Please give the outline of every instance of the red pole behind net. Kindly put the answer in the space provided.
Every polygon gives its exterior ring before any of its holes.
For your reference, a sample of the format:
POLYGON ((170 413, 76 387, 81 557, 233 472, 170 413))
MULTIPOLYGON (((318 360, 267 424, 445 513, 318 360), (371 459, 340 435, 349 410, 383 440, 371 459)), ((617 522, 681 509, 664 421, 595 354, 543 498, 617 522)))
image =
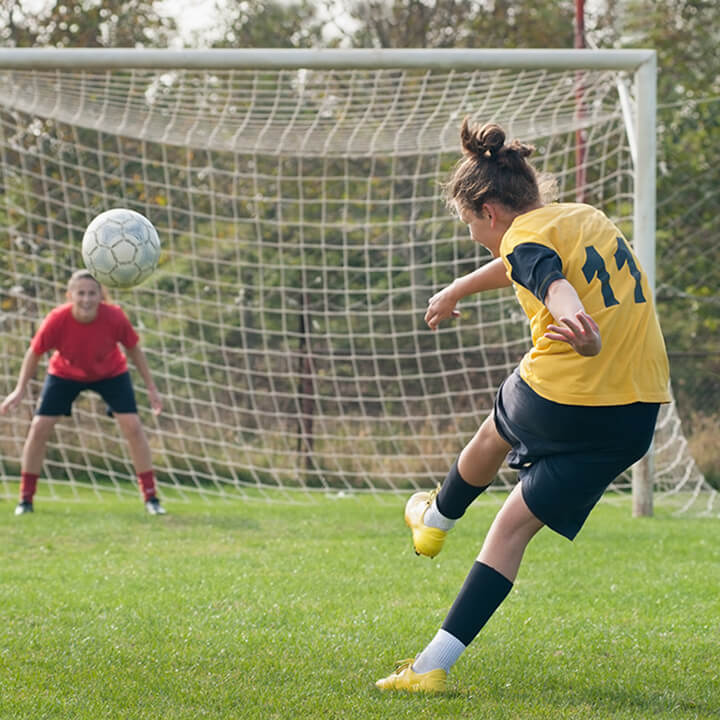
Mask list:
MULTIPOLYGON (((578 71, 576 75, 576 88, 575 92, 576 102, 576 114, 578 125, 576 132, 576 147, 575 151, 576 163, 576 202, 585 202, 586 172, 585 162, 586 152, 586 141, 585 132, 582 127, 585 113, 584 108, 584 90, 583 71, 578 71)), ((575 49, 582 49, 586 48, 585 39, 584 0, 575 0, 575 14, 574 45, 575 49)))

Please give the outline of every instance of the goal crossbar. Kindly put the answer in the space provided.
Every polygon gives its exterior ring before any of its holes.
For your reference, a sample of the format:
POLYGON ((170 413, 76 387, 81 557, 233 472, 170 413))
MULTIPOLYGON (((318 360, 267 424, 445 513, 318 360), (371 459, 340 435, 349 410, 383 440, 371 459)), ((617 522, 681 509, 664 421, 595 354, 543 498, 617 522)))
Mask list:
POLYGON ((0 68, 25 69, 130 69, 134 68, 181 69, 377 69, 383 68, 468 70, 485 69, 527 69, 534 68, 579 70, 584 69, 625 71, 634 72, 645 64, 653 62, 657 52, 648 49, 608 50, 580 49, 363 49, 196 49, 182 50, 117 48, 113 49, 79 48, 19 48, 15 49, 0 49, 0 68))

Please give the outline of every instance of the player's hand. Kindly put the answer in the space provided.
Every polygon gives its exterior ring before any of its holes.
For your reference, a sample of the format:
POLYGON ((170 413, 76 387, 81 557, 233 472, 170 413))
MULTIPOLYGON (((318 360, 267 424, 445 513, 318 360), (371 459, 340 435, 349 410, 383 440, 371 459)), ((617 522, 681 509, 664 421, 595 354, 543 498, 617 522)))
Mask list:
POLYGON ((162 411, 163 406, 161 398, 156 388, 149 388, 148 391, 148 395, 152 410, 154 415, 159 415, 162 411))
POLYGON ((460 317, 460 312, 455 309, 457 302, 457 298, 454 293, 451 284, 431 297, 428 301, 428 308, 424 317, 424 320, 431 330, 436 330, 440 322, 450 317, 460 317))
POLYGON ((15 409, 20 403, 24 393, 16 389, 15 389, 6 397, 0 405, 0 414, 4 415, 9 411, 15 409))
POLYGON ((544 335, 548 339, 567 343, 579 354, 583 356, 594 356, 600 353, 602 343, 598 325, 591 316, 583 311, 578 311, 573 318, 565 317, 560 318, 561 325, 550 324, 544 335))

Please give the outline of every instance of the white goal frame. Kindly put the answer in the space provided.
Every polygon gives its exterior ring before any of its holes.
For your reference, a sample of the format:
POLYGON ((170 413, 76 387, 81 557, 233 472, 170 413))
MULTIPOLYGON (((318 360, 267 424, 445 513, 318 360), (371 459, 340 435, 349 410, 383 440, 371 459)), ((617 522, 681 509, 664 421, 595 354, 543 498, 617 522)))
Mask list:
MULTIPOLYGON (((648 49, 613 50, 515 49, 429 49, 321 49, 303 50, 281 49, 218 49, 196 50, 130 49, 64 49, 24 48, 20 49, 0 49, 0 70, 53 70, 166 69, 381 69, 385 68, 412 69, 474 70, 483 69, 613 70, 626 72, 634 81, 634 104, 623 102, 626 129, 634 161, 633 247, 644 266, 653 294, 655 289, 656 176, 656 82, 657 68, 656 51, 648 49)), ((632 469, 633 515, 651 515, 653 508, 653 465, 651 452, 632 469)))

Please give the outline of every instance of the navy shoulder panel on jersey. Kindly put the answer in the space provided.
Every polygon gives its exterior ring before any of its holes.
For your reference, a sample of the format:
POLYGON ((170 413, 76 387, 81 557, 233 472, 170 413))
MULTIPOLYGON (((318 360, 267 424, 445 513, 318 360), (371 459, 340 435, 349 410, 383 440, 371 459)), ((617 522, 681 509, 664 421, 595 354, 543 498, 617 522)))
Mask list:
POLYGON ((511 279, 534 294, 540 301, 544 302, 548 287, 553 281, 564 278, 562 271, 562 261, 556 252, 550 248, 541 244, 528 242, 517 245, 507 258, 511 266, 511 279))

